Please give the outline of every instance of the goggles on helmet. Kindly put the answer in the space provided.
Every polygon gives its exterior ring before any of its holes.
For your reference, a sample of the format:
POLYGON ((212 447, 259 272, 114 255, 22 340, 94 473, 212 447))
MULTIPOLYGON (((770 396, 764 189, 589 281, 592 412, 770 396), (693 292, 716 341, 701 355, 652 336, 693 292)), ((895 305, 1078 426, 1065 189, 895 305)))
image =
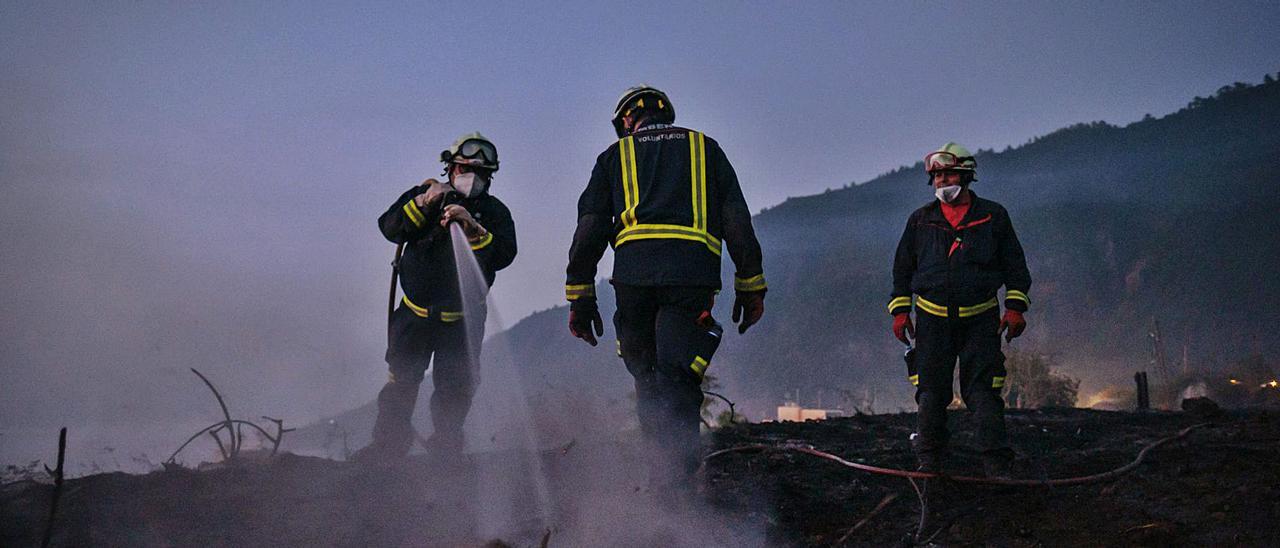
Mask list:
MULTIPOLYGON (((489 143, 477 140, 469 140, 462 144, 455 157, 460 157, 464 159, 471 160, 479 159, 483 164, 492 165, 497 163, 497 156, 496 149, 489 143)), ((461 163, 471 163, 469 162, 458 162, 461 163)))
POLYGON ((950 170, 957 169, 961 170, 972 171, 974 167, 963 165, 967 162, 973 162, 974 158, 971 156, 959 157, 952 153, 944 151, 937 151, 926 156, 924 161, 926 172, 931 173, 938 171, 950 170))

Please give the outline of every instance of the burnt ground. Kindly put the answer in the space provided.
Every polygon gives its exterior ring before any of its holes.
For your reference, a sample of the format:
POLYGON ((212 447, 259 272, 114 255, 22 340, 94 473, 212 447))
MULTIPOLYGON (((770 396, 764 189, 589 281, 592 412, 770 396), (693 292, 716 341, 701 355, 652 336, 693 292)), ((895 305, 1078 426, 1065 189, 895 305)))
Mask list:
MULTIPOLYGON (((541 455, 547 482, 538 490, 535 467, 505 453, 445 459, 417 456, 397 466, 376 468, 294 455, 199 470, 173 468, 144 475, 99 474, 67 481, 55 528, 54 545, 208 546, 232 545, 327 546, 538 546, 545 540, 548 546, 833 546, 889 546, 907 544, 918 523, 916 492, 905 479, 866 473, 808 455, 785 451, 733 452, 708 460, 702 483, 702 503, 682 506, 649 492, 639 472, 644 466, 626 444, 569 444, 541 455)), ((1263 412, 1233 413, 1210 420, 1181 413, 1136 414, 1072 409, 1010 412, 1008 423, 1018 459, 1013 475, 1023 478, 1061 478, 1102 472, 1131 462, 1143 446, 1194 424, 1214 422, 1150 453, 1139 468, 1114 481, 1071 487, 989 487, 949 484, 935 500, 933 544, 963 546, 1280 546, 1280 417, 1263 412)), ((720 430, 708 436, 709 450, 756 444, 804 443, 853 461, 895 468, 912 468, 908 439, 915 414, 852 417, 818 422, 749 424, 720 430)), ((53 487, 23 480, 0 488, 0 546, 38 546, 53 487)), ((953 416, 954 474, 981 475, 967 418, 957 410, 953 416)))

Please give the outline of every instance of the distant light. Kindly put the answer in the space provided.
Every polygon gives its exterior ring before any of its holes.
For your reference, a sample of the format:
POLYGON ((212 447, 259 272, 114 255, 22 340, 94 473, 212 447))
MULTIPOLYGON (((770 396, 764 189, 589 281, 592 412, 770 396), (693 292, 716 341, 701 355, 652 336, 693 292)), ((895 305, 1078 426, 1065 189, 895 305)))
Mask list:
POLYGON ((1236 384, 1240 384, 1240 381, 1236 379, 1232 378, 1233 379, 1229 379, 1229 383, 1234 385, 1236 384))

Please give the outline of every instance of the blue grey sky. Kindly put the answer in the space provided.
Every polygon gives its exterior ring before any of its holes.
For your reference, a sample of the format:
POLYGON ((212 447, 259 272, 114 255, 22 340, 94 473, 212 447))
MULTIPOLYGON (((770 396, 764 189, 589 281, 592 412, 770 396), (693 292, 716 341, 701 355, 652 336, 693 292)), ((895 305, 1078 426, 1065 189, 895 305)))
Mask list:
POLYGON ((515 264, 500 274, 492 296, 506 323, 562 302, 563 267, 575 219, 575 204, 597 154, 615 139, 608 119, 620 91, 645 81, 670 92, 680 122, 718 139, 734 163, 752 210, 859 181, 914 161, 949 139, 977 148, 1003 148, 1072 123, 1101 120, 1120 124, 1170 112, 1233 81, 1257 81, 1280 68, 1280 18, 1273 2, 646 2, 642 3, 60 2, 0 2, 0 222, 5 234, 0 247, 0 428, 155 415, 188 398, 205 398, 184 368, 194 364, 219 379, 249 408, 306 419, 368 401, 381 381, 384 309, 392 246, 377 233, 374 220, 404 190, 441 171, 437 153, 459 134, 479 129, 497 143, 503 163, 492 191, 514 210, 522 250, 515 264))

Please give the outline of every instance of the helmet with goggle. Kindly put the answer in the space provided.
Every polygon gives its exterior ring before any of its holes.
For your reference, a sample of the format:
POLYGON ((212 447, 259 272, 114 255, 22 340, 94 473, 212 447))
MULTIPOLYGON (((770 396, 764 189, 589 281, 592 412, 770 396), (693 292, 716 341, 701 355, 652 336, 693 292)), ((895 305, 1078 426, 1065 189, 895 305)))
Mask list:
POLYGON ((924 162, 926 172, 930 174, 939 171, 959 171, 966 172, 975 175, 972 180, 976 180, 976 162, 972 154, 964 147, 953 142, 949 142, 942 147, 926 156, 924 162))
POLYGON ((496 148, 493 143, 478 132, 473 132, 458 138, 448 149, 440 153, 441 162, 466 165, 496 171, 500 168, 496 148))
POLYGON ((656 120, 661 123, 672 123, 675 119, 674 107, 666 94, 660 90, 646 84, 642 84, 628 89, 619 98, 611 121, 619 138, 626 136, 623 124, 623 118, 640 109, 658 113, 656 120))

